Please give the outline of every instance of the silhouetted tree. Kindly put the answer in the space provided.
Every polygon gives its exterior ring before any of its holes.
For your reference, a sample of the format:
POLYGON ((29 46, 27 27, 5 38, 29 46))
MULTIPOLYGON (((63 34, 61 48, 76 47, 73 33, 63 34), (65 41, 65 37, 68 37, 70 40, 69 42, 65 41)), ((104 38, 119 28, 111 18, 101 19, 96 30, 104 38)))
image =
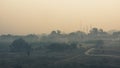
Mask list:
POLYGON ((52 31, 51 34, 52 35, 57 34, 57 32, 56 31, 52 31))
POLYGON ((90 30, 90 33, 93 34, 97 34, 98 32, 98 28, 94 28, 90 30))
POLYGON ((14 52, 26 52, 29 57, 30 53, 30 52, 32 48, 31 47, 26 41, 20 38, 21 39, 18 39, 14 40, 12 44, 10 46, 11 51, 14 52))
POLYGON ((99 29, 99 32, 102 33, 104 32, 103 29, 99 29))
POLYGON ((57 30, 57 34, 61 34, 61 31, 59 30, 57 30))

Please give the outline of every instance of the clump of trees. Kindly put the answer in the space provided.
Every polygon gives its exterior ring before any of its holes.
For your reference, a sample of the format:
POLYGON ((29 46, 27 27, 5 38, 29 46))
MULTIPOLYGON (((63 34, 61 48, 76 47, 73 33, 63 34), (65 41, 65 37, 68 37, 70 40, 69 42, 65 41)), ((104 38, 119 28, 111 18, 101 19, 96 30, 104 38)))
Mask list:
POLYGON ((92 36, 90 35, 95 36, 100 36, 107 35, 109 34, 102 29, 94 28, 93 27, 90 31, 89 35, 92 36))
POLYGON ((20 38, 21 39, 18 39, 14 40, 10 46, 10 51, 13 52, 26 52, 28 56, 29 54, 30 56, 30 53, 32 49, 30 45, 24 40, 20 38))

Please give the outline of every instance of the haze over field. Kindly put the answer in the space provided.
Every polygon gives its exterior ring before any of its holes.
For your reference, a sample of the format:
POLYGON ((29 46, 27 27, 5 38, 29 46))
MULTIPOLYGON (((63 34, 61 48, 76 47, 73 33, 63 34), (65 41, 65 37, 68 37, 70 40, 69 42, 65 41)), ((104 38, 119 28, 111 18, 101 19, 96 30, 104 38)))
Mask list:
POLYGON ((108 31, 113 29, 118 30, 120 29, 120 0, 0 0, 0 34, 5 34, 9 33, 14 34, 25 34, 34 33, 38 34, 43 33, 47 33, 53 30, 57 30, 57 29, 61 30, 65 32, 69 32, 79 30, 83 30, 88 26, 94 26, 99 28, 103 28, 103 29, 108 31))

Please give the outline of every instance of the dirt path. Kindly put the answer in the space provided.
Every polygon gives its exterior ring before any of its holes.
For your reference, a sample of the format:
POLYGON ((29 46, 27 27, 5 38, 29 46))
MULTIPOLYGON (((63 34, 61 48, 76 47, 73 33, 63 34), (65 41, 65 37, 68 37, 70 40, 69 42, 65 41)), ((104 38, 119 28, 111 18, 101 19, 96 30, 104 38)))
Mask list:
POLYGON ((120 58, 120 56, 111 55, 99 54, 100 55, 91 54, 89 53, 95 50, 95 48, 92 48, 88 50, 85 52, 85 55, 90 56, 96 56, 109 57, 120 58))
MULTIPOLYGON (((92 49, 89 49, 85 52, 84 53, 85 55, 90 56, 97 56, 101 57, 99 56, 104 57, 109 57, 120 58, 120 56, 110 55, 98 54, 100 55, 91 54, 89 53, 95 50, 95 48, 90 48, 92 49)), ((64 59, 60 61, 55 62, 54 64, 59 64, 60 63, 69 61, 79 57, 80 55, 81 57, 80 53, 79 55, 71 57, 72 58, 64 59)))

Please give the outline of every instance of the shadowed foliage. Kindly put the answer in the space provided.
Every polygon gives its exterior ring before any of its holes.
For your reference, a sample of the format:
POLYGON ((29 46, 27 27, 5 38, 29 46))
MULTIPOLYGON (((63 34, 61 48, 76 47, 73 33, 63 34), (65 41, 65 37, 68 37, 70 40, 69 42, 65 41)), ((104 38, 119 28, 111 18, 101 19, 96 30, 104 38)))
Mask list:
POLYGON ((14 40, 12 44, 10 46, 10 51, 15 52, 27 52, 28 56, 31 50, 31 46, 24 40, 20 38, 21 39, 18 39, 14 40))

